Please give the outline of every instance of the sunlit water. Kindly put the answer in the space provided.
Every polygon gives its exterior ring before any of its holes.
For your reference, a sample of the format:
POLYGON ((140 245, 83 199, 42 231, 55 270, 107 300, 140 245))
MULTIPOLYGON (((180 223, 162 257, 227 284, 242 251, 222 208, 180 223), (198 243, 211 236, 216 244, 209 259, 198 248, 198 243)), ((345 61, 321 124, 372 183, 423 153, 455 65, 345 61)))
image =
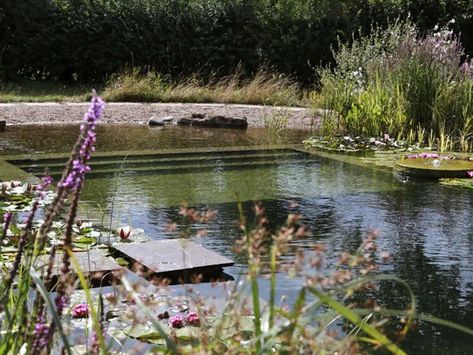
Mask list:
MULTIPOLYGON (((379 248, 392 254, 392 260, 382 265, 382 271, 398 276, 409 283, 417 297, 420 310, 473 328, 473 232, 471 228, 473 195, 472 191, 446 187, 430 182, 415 182, 403 183, 393 175, 317 157, 301 160, 296 157, 292 163, 229 169, 217 162, 212 169, 197 169, 169 174, 137 174, 124 164, 114 177, 109 175, 88 179, 83 195, 84 199, 109 210, 112 204, 114 217, 136 228, 143 228, 148 236, 157 239, 175 237, 177 233, 167 231, 168 222, 180 222, 179 205, 183 202, 200 209, 212 208, 218 212, 216 221, 204 226, 208 234, 195 240, 210 249, 236 260, 236 266, 226 270, 236 278, 244 272, 246 262, 234 254, 232 246, 239 235, 237 227, 237 201, 242 201, 247 215, 251 217, 251 200, 261 201, 273 226, 281 225, 289 212, 301 212, 313 235, 307 239, 295 242, 289 252, 293 254, 298 246, 309 250, 314 241, 328 245, 328 263, 334 263, 336 254, 344 250, 355 250, 366 232, 375 229, 380 233, 379 248), (294 210, 293 201, 299 205, 294 210)), ((248 147, 300 143, 307 133, 293 130, 283 137, 269 137, 262 128, 245 131, 169 128, 159 130, 133 126, 99 126, 98 151, 135 151, 153 149, 168 149, 240 146, 248 147)), ((45 152, 66 152, 76 137, 76 127, 59 126, 52 128, 17 127, 0 134, 0 150, 1 154, 45 152)), ((410 353, 473 353, 472 339, 458 332, 422 323, 405 344, 410 353)), ((389 307, 397 309, 405 307, 408 299, 402 288, 386 283, 381 285, 380 301, 389 307)), ((294 298, 301 281, 280 275, 278 293, 294 298)), ((263 280, 264 293, 267 289, 267 282, 263 280)))

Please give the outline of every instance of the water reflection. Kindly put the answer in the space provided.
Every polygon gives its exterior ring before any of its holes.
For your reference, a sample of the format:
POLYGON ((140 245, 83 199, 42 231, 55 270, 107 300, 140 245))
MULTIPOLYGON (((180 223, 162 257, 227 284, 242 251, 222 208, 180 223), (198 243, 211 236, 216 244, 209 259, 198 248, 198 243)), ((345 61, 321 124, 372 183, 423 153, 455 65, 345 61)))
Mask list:
MULTIPOLYGON (((299 143, 311 134, 310 132, 298 130, 288 130, 281 135, 268 137, 267 130, 259 128, 250 128, 246 130, 234 129, 209 129, 172 126, 161 128, 151 128, 145 125, 121 125, 98 125, 97 130, 97 150, 102 152, 109 151, 133 151, 153 149, 171 149, 217 147, 268 145, 294 143, 299 143)), ((8 127, 6 131, 0 134, 0 154, 10 154, 61 153, 69 151, 72 147, 77 137, 79 130, 79 125, 36 125, 34 126, 22 126, 8 127)))

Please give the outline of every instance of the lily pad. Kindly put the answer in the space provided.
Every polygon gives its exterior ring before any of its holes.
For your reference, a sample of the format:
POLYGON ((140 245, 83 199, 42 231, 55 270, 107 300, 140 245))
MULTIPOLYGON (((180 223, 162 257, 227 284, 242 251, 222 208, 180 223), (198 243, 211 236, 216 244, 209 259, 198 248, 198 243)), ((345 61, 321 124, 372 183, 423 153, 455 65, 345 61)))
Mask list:
MULTIPOLYGON (((163 340, 161 335, 158 330, 155 329, 146 325, 137 324, 124 330, 124 333, 129 337, 137 339, 141 341, 155 344, 159 344, 163 340)), ((162 324, 160 325, 166 334, 171 334, 171 328, 166 325, 162 324)))
POLYGON ((441 178, 440 183, 447 186, 452 186, 470 189, 473 189, 473 179, 442 179, 441 178))
POLYGON ((183 341, 187 341, 187 342, 198 338, 198 328, 192 327, 182 327, 184 328, 176 329, 175 331, 175 335, 178 340, 183 341))
POLYGON ((454 159, 450 160, 436 159, 403 159, 396 161, 395 165, 397 169, 411 176, 430 179, 451 178, 468 178, 467 171, 473 171, 473 162, 465 160, 458 160, 454 159))
POLYGON ((73 240, 74 244, 77 248, 83 249, 86 248, 93 246, 97 244, 97 239, 92 237, 88 237, 82 236, 84 237, 79 237, 73 240))

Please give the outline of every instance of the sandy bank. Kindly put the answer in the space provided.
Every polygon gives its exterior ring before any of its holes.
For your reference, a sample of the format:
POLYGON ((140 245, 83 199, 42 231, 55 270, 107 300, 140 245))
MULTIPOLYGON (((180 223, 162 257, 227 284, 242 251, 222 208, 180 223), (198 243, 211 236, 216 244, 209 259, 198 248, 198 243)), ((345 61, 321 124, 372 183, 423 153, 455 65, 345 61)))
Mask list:
MULTIPOLYGON (((203 113, 215 115, 224 115, 234 117, 246 117, 250 127, 264 127, 264 118, 277 114, 284 114, 289 116, 287 128, 309 129, 317 127, 320 120, 320 112, 314 112, 306 108, 295 108, 249 105, 225 104, 200 104, 178 103, 108 103, 105 112, 102 122, 106 124, 121 123, 144 124, 152 117, 158 118, 168 116, 176 118, 190 115, 194 113, 203 113)), ((45 124, 72 123, 80 123, 89 103, 1 103, 0 108, 0 120, 6 120, 8 125, 45 124)))

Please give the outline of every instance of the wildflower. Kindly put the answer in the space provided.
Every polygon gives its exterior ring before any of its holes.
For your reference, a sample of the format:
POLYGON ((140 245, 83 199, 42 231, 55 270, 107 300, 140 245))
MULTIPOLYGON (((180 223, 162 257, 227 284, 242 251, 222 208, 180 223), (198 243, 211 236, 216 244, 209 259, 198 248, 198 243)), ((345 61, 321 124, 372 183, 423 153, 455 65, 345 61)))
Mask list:
POLYGON ((104 107, 104 101, 94 93, 89 109, 85 115, 81 126, 82 138, 76 157, 72 162, 71 170, 64 180, 61 183, 61 187, 67 188, 73 191, 81 188, 87 171, 90 171, 90 167, 86 164, 90 157, 91 152, 95 151, 96 134, 95 131, 96 123, 102 115, 104 107))
POLYGON ((35 338, 35 344, 37 344, 38 348, 43 348, 47 346, 49 342, 49 329, 50 329, 46 324, 42 323, 36 323, 34 327, 33 334, 35 338))
POLYGON ((473 171, 467 171, 467 173, 468 177, 473 178, 473 171))
POLYGON ((71 313, 73 318, 87 318, 89 314, 89 308, 87 304, 85 303, 82 303, 75 305, 72 309, 71 313))
POLYGON ((55 302, 58 314, 62 314, 62 312, 66 306, 68 302, 67 301, 66 297, 63 295, 56 297, 55 302))
POLYGON ((173 328, 182 328, 184 324, 184 318, 180 315, 177 315, 170 317, 170 323, 173 328))
POLYGON ((6 212, 3 216, 3 222, 4 220, 2 235, 2 239, 3 241, 7 234, 11 221, 12 217, 12 213, 10 212, 6 212))
POLYGON ((189 312, 187 316, 187 322, 191 325, 198 325, 200 324, 200 320, 198 314, 195 312, 189 312))

